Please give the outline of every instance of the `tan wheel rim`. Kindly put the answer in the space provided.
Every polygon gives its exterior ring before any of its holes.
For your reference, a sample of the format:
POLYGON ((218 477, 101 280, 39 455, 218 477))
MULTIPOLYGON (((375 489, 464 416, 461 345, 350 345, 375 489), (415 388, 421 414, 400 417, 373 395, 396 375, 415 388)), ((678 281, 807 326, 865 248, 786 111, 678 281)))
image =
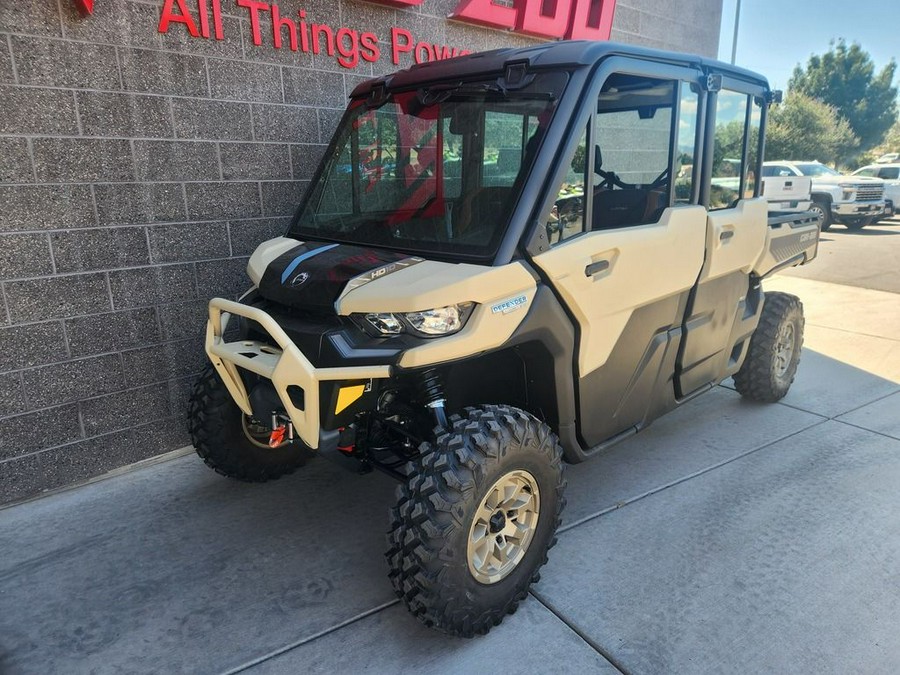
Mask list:
POLYGON ((536 480, 528 471, 514 470, 504 475, 490 487, 476 510, 468 537, 467 556, 469 571, 477 581, 486 584, 497 583, 509 575, 523 559, 533 539, 538 524, 540 509, 540 494, 536 480))
POLYGON ((776 339, 774 350, 774 364, 776 377, 783 378, 789 370, 794 355, 795 343, 794 325, 790 322, 786 322, 781 328, 776 339))
MULTIPOLYGON (((269 440, 271 433, 271 428, 250 417, 242 413, 241 425, 246 438, 255 446, 266 449, 273 449, 269 444, 269 440)), ((291 441, 285 440, 274 448, 282 448, 291 441)))

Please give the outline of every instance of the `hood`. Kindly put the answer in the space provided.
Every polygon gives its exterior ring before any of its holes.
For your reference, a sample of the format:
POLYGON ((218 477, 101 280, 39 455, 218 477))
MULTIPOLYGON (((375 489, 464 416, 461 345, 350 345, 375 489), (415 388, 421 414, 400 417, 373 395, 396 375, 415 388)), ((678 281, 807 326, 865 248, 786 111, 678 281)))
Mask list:
POLYGON ((837 176, 818 176, 812 177, 813 183, 830 185, 851 184, 883 184, 883 180, 879 178, 873 177, 846 175, 839 175, 837 176))
POLYGON ((251 259, 248 270, 263 297, 283 305, 319 313, 335 313, 334 305, 348 281, 377 268, 408 258, 406 254, 346 244, 315 242, 298 242, 294 240, 280 238, 265 243, 259 247, 251 259))

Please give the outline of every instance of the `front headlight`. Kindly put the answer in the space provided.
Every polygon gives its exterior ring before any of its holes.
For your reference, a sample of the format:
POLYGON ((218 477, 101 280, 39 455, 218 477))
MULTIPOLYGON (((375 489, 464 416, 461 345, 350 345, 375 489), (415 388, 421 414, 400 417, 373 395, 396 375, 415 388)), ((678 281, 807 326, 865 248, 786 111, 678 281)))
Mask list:
POLYGON ((468 315, 467 311, 471 308, 472 303, 463 303, 459 305, 454 305, 417 312, 406 313, 405 317, 413 329, 427 335, 444 335, 456 332, 461 329, 468 315))
POLYGON ((426 310, 406 313, 368 313, 364 315, 355 315, 358 319, 363 317, 367 325, 382 335, 395 335, 405 332, 417 333, 423 336, 436 336, 447 335, 457 332, 462 329, 471 314, 475 304, 469 301, 464 303, 426 310))
POLYGON ((851 201, 855 198, 856 188, 855 184, 842 183, 838 186, 842 189, 842 201, 851 201))

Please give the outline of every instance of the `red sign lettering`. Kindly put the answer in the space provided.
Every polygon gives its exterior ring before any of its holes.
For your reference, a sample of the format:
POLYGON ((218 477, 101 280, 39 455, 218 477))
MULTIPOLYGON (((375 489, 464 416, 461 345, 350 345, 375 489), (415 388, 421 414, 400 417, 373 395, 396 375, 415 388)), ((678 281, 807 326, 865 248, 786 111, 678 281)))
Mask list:
POLYGON ((92 14, 93 10, 94 0, 76 0, 76 6, 80 9, 82 13, 87 14, 92 14))
POLYGON ((615 6, 615 0, 576 0, 575 7, 569 29, 566 35, 566 39, 608 40, 610 36, 613 22, 615 6))
MULTIPOLYGON (((456 8, 448 17, 483 26, 513 30, 516 26, 516 21, 519 11, 519 7, 508 7, 496 5, 490 0, 461 0, 456 8)), ((540 0, 536 3, 532 0, 532 4, 540 4, 540 0)))
MULTIPOLYGON (((517 0, 512 7, 496 5, 490 0, 461 0, 450 18, 546 38, 566 38, 600 40, 609 38, 616 0, 517 0)), ((276 2, 260 0, 235 0, 236 7, 246 9, 251 41, 256 46, 269 45, 274 48, 333 56, 343 68, 356 68, 361 60, 370 63, 378 61, 382 53, 379 37, 374 32, 363 32, 344 26, 335 28, 328 24, 308 22, 306 11, 301 9, 293 15, 284 13, 276 2)), ((181 24, 191 37, 224 40, 221 0, 163 0, 158 29, 160 33, 168 33, 174 24, 181 24)), ((417 40, 409 30, 396 26, 391 28, 390 39, 391 62, 401 66, 401 58, 421 63, 468 54, 469 50, 417 40)), ((371 0, 386 4, 412 6, 419 5, 424 0, 371 0)), ((93 0, 76 0, 89 11, 93 9, 93 0)))
POLYGON ((556 0, 556 3, 536 2, 528 2, 519 10, 516 22, 516 32, 542 37, 558 37, 566 34, 568 27, 573 0, 556 0), (548 3, 554 6, 547 7, 548 3))
POLYGON ((544 37, 575 39, 608 40, 611 31, 616 0, 517 0, 513 7, 496 5, 490 0, 461 0, 455 10, 450 14, 450 18, 478 25, 509 30, 544 37))

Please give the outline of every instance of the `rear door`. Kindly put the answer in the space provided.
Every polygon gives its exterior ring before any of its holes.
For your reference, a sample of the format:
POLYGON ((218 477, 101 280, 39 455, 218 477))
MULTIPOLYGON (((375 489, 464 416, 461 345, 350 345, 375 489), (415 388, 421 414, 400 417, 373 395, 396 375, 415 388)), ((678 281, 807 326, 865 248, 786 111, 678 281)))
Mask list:
POLYGON ((534 261, 565 303, 577 324, 578 426, 582 443, 587 449, 644 422, 660 398, 672 398, 671 383, 683 317, 688 297, 703 264, 707 225, 705 208, 698 205, 695 152, 702 94, 696 86, 700 73, 689 69, 655 66, 620 58, 607 61, 601 68, 583 120, 581 137, 568 151, 568 173, 563 179, 545 222, 551 249, 534 257, 534 261))
POLYGON ((706 134, 713 141, 706 146, 703 198, 709 209, 706 232, 706 257, 694 292, 691 297, 684 327, 685 335, 677 370, 677 393, 686 396, 720 379, 736 369, 746 342, 756 325, 758 304, 761 300, 759 289, 750 286, 750 272, 765 250, 768 225, 768 211, 766 199, 758 197, 760 132, 763 109, 762 89, 725 77, 720 91, 711 93, 708 100, 706 134))

